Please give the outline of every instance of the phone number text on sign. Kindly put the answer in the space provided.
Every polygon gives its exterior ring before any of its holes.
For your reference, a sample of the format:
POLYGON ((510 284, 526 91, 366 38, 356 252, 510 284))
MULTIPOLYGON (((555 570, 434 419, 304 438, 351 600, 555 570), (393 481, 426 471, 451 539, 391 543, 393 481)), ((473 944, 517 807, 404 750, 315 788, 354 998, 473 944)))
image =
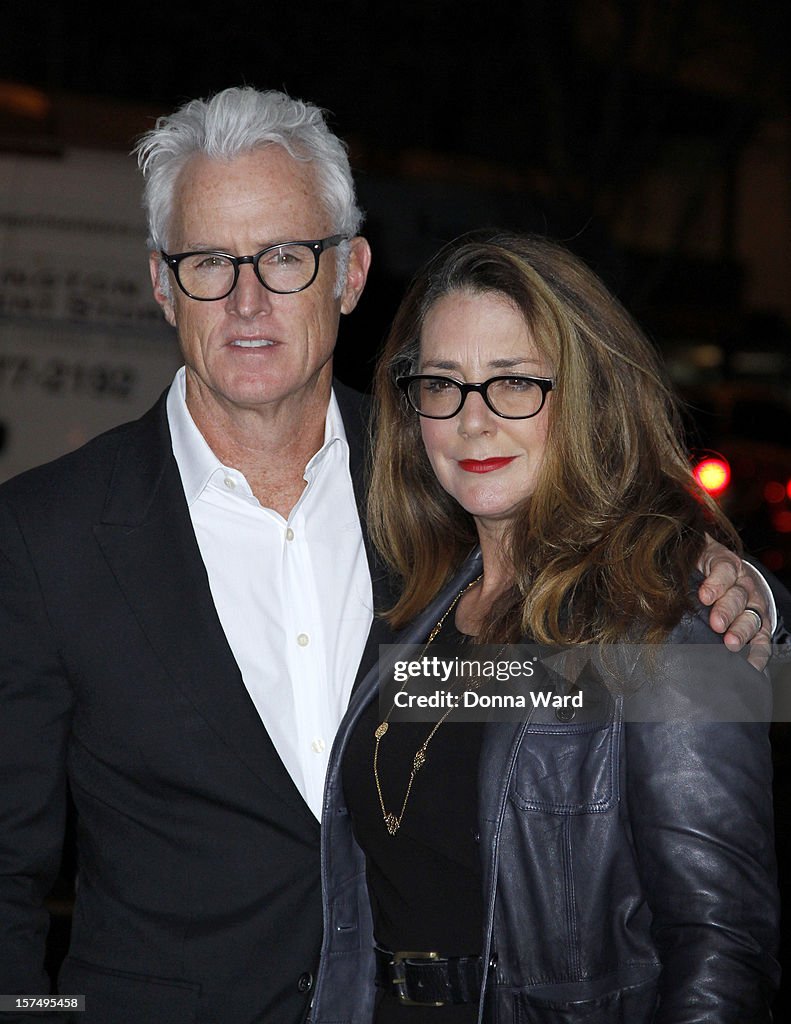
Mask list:
POLYGON ((137 375, 135 369, 128 365, 111 365, 104 363, 86 363, 79 361, 54 358, 39 358, 26 354, 0 353, 0 388, 18 391, 33 388, 52 395, 87 395, 117 399, 128 399, 133 391, 137 375))

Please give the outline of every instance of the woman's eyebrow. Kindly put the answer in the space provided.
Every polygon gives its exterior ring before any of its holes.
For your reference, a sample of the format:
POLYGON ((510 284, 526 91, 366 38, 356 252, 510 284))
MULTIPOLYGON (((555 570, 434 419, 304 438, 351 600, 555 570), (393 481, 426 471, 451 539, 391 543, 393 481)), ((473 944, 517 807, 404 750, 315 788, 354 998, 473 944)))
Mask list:
POLYGON ((526 364, 530 364, 536 366, 542 366, 541 360, 532 358, 525 356, 521 357, 517 357, 497 359, 489 361, 488 366, 495 368, 507 369, 526 364))
POLYGON ((437 369, 450 370, 459 369, 459 363, 451 360, 444 360, 438 359, 436 360, 430 360, 420 364, 424 367, 432 367, 437 369))
MULTIPOLYGON (((518 366, 528 364, 541 367, 543 365, 542 360, 524 356, 511 357, 491 360, 486 364, 493 369, 509 369, 518 366)), ((429 367, 446 370, 456 370, 460 368, 460 363, 453 360, 439 359, 426 360, 422 365, 424 368, 429 367)))

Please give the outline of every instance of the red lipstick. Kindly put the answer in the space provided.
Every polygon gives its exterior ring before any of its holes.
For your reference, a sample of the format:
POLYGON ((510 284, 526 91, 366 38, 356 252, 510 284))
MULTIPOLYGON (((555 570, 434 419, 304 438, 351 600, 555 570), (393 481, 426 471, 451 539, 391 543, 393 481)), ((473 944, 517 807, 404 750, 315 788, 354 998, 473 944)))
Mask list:
POLYGON ((477 460, 469 459, 459 460, 459 465, 464 471, 475 473, 487 473, 503 467, 513 461, 515 456, 503 457, 491 458, 484 460, 477 460))

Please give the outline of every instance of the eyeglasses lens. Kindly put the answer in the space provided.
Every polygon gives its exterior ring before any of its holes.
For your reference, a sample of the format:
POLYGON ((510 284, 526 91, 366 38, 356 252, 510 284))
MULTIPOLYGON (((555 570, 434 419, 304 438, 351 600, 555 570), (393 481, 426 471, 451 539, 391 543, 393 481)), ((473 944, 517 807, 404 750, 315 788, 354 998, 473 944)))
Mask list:
POLYGON ((316 257, 312 248, 298 244, 288 244, 271 249, 265 252, 258 261, 258 269, 260 275, 268 287, 277 292, 293 292, 303 288, 310 283, 316 270, 316 257))
POLYGON ((219 254, 207 253, 196 253, 181 260, 177 268, 180 282, 183 288, 192 295, 204 299, 214 299, 227 293, 233 285, 235 272, 232 262, 219 254))
POLYGON ((526 417, 533 415, 540 409, 543 401, 543 394, 541 388, 534 382, 523 378, 516 377, 498 380, 489 385, 488 392, 489 401, 498 413, 503 416, 526 417))

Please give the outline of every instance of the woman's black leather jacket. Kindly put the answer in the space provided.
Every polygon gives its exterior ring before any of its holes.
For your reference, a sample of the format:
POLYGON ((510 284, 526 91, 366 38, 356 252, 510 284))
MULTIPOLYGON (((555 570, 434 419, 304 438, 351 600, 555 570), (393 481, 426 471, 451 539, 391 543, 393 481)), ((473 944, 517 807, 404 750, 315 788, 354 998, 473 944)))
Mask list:
MULTIPOLYGON (((479 782, 479 819, 486 916, 482 946, 488 967, 478 1019, 487 1024, 740 1024, 771 1020, 769 1006, 780 972, 773 955, 778 934, 771 795, 771 762, 766 723, 771 716, 769 683, 740 657, 729 653, 709 629, 702 614, 685 618, 666 644, 655 648, 647 670, 640 652, 626 647, 618 654, 622 667, 630 660, 628 691, 642 696, 600 696, 592 711, 561 722, 552 707, 538 709, 520 722, 491 722, 486 727, 479 782), (698 694, 721 694, 702 714, 698 694)), ((358 689, 338 733, 329 766, 322 827, 325 936, 310 1024, 370 1024, 374 993, 373 936, 363 854, 355 842, 343 796, 340 767, 345 744, 364 706, 378 695, 376 671, 358 689)), ((402 639, 419 643, 462 585, 481 571, 474 557, 402 639)))

